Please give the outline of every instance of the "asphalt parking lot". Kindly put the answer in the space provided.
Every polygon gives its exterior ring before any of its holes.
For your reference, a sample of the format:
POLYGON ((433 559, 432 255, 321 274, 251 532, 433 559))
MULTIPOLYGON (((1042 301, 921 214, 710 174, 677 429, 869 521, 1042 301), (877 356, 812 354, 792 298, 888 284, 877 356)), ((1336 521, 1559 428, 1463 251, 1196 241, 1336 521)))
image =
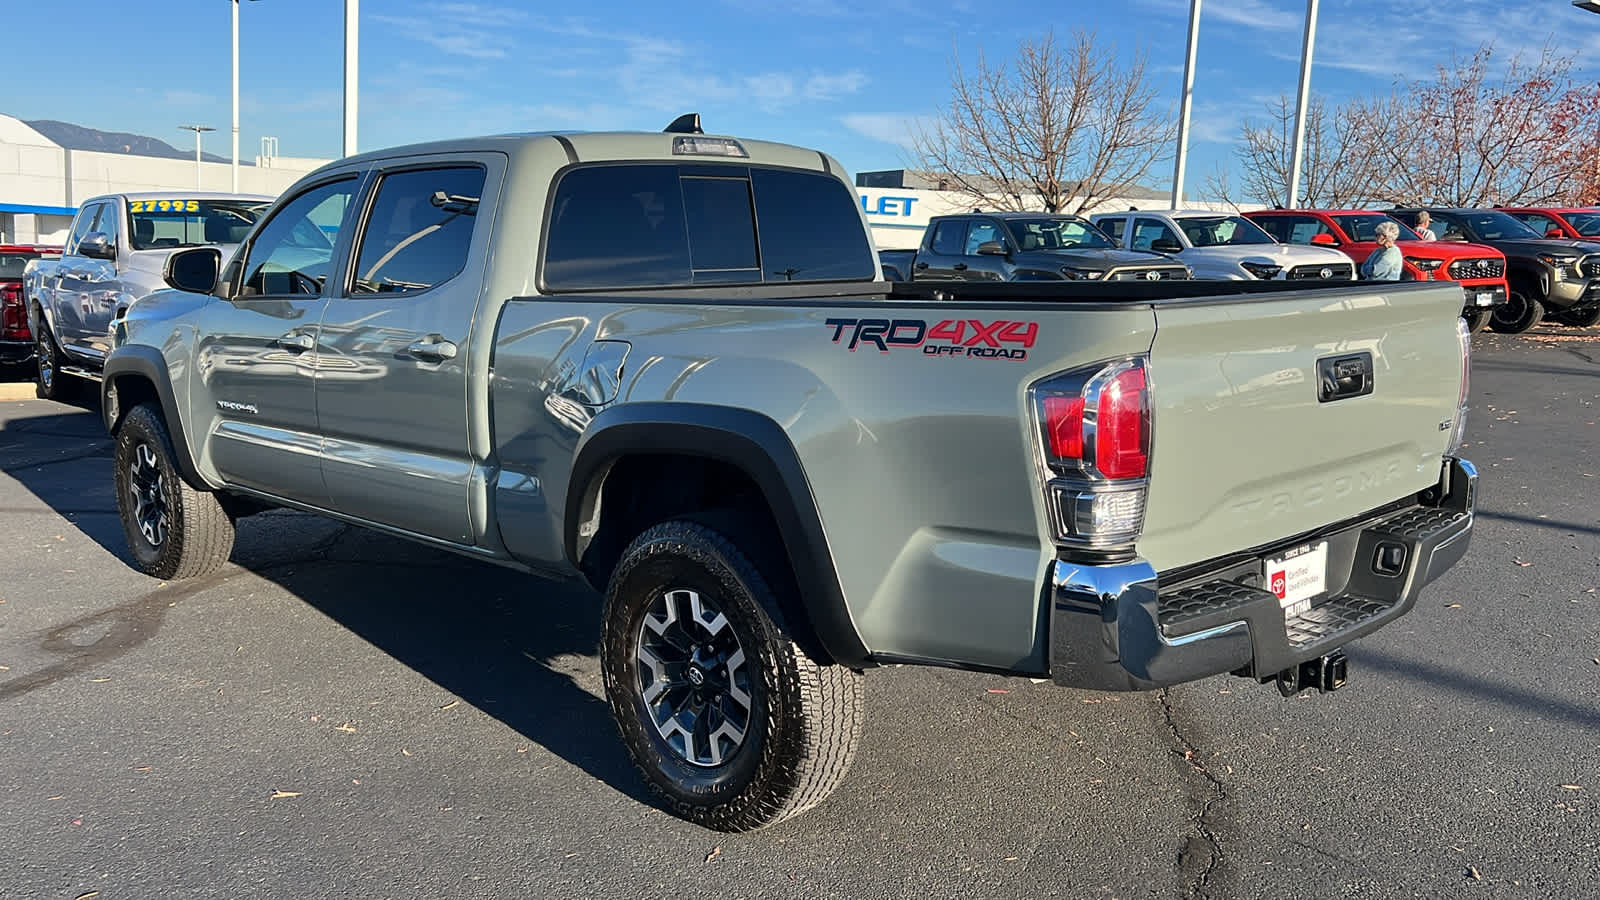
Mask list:
POLYGON ((274 512, 244 520, 232 565, 204 582, 160 584, 129 568, 110 487, 109 442, 88 410, 30 399, 0 402, 0 853, 0 897, 589 897, 1581 897, 1600 891, 1600 332, 1550 326, 1517 337, 1477 336, 1468 454, 1483 472, 1477 529, 1469 555, 1405 619, 1350 647, 1352 683, 1340 693, 1281 699, 1274 688, 1226 676, 1153 694, 1105 695, 943 669, 890 668, 870 673, 867 735, 847 782, 818 810, 763 832, 733 836, 701 830, 651 807, 611 727, 596 662, 597 604, 591 596, 300 513, 274 512))

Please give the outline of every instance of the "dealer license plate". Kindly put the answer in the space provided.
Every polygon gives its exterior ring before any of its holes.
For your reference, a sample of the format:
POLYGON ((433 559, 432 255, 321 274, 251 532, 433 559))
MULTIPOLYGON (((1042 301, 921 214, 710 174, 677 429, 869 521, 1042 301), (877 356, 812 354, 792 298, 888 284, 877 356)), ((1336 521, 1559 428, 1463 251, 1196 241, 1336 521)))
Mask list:
POLYGON ((1287 616, 1293 616, 1309 610, 1312 599, 1326 592, 1328 546, 1326 541, 1294 549, 1279 557, 1266 559, 1264 566, 1265 584, 1278 599, 1287 616))
POLYGON ((1492 292, 1480 292, 1476 294, 1475 301, 1477 305, 1484 306, 1490 306, 1494 304, 1495 296, 1492 292))

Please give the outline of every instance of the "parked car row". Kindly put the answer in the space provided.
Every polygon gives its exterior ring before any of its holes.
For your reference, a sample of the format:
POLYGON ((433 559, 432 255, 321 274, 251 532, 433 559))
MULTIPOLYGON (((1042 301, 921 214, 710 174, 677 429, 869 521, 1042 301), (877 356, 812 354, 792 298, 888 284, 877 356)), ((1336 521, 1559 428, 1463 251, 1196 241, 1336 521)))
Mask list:
MULTIPOLYGON (((134 301, 162 286, 168 258, 179 249, 200 246, 218 247, 224 255, 231 253, 273 198, 259 194, 180 192, 111 193, 90 198, 79 207, 64 246, 47 248, 0 248, 0 297, 4 302, 4 318, 0 320, 0 360, 36 367, 39 397, 62 400, 78 387, 77 380, 98 381, 113 331, 134 301)), ((329 241, 326 235, 307 233, 301 242, 329 241)))
POLYGON ((916 250, 883 250, 880 255, 886 279, 905 281, 1169 280, 1173 279, 1342 281, 1359 279, 1361 266, 1378 248, 1377 227, 1387 221, 1398 227, 1403 280, 1457 282, 1463 290, 1462 317, 1472 332, 1488 327, 1504 333, 1522 333, 1544 319, 1581 328, 1600 323, 1600 209, 1426 209, 1439 231, 1437 240, 1425 240, 1412 229, 1424 208, 1320 210, 1282 208, 1233 214, 1202 210, 1131 210, 1080 216, 1056 213, 975 213, 934 217, 916 250))

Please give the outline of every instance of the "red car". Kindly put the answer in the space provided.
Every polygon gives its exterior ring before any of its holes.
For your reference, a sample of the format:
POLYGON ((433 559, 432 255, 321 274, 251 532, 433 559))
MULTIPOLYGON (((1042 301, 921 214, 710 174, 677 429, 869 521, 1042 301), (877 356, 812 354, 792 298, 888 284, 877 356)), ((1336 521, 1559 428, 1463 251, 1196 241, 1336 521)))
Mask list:
POLYGON ((1600 210, 1589 208, 1512 208, 1506 207, 1499 210, 1525 223, 1539 233, 1551 238, 1600 238, 1600 210))
POLYGON ((0 365, 10 366, 30 362, 33 358, 35 342, 29 328, 26 303, 22 290, 23 273, 28 262, 34 259, 60 255, 62 248, 53 246, 0 244, 0 365))
POLYGON ((1456 241, 1422 241, 1411 228, 1383 212, 1367 210, 1335 210, 1273 209, 1248 212, 1243 214, 1282 242, 1337 247, 1361 265, 1377 249, 1375 228, 1380 222, 1389 221, 1398 225, 1400 236, 1397 242, 1404 259, 1402 279, 1456 281, 1462 285, 1464 296, 1463 317, 1472 331, 1479 331, 1488 324, 1492 309, 1507 302, 1506 255, 1493 247, 1456 241))

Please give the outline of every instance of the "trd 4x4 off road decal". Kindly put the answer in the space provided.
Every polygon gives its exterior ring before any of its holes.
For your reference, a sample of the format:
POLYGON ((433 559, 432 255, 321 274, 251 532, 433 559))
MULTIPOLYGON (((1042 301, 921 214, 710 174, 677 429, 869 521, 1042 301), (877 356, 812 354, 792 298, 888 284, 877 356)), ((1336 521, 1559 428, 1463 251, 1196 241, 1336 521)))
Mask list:
POLYGON ((824 321, 833 330, 832 343, 844 341, 852 353, 862 346, 874 347, 884 354, 900 348, 920 348, 920 352, 927 356, 1024 360, 1037 339, 1038 323, 1003 320, 989 322, 973 319, 946 319, 930 326, 925 320, 907 319, 855 319, 831 318, 824 321))

